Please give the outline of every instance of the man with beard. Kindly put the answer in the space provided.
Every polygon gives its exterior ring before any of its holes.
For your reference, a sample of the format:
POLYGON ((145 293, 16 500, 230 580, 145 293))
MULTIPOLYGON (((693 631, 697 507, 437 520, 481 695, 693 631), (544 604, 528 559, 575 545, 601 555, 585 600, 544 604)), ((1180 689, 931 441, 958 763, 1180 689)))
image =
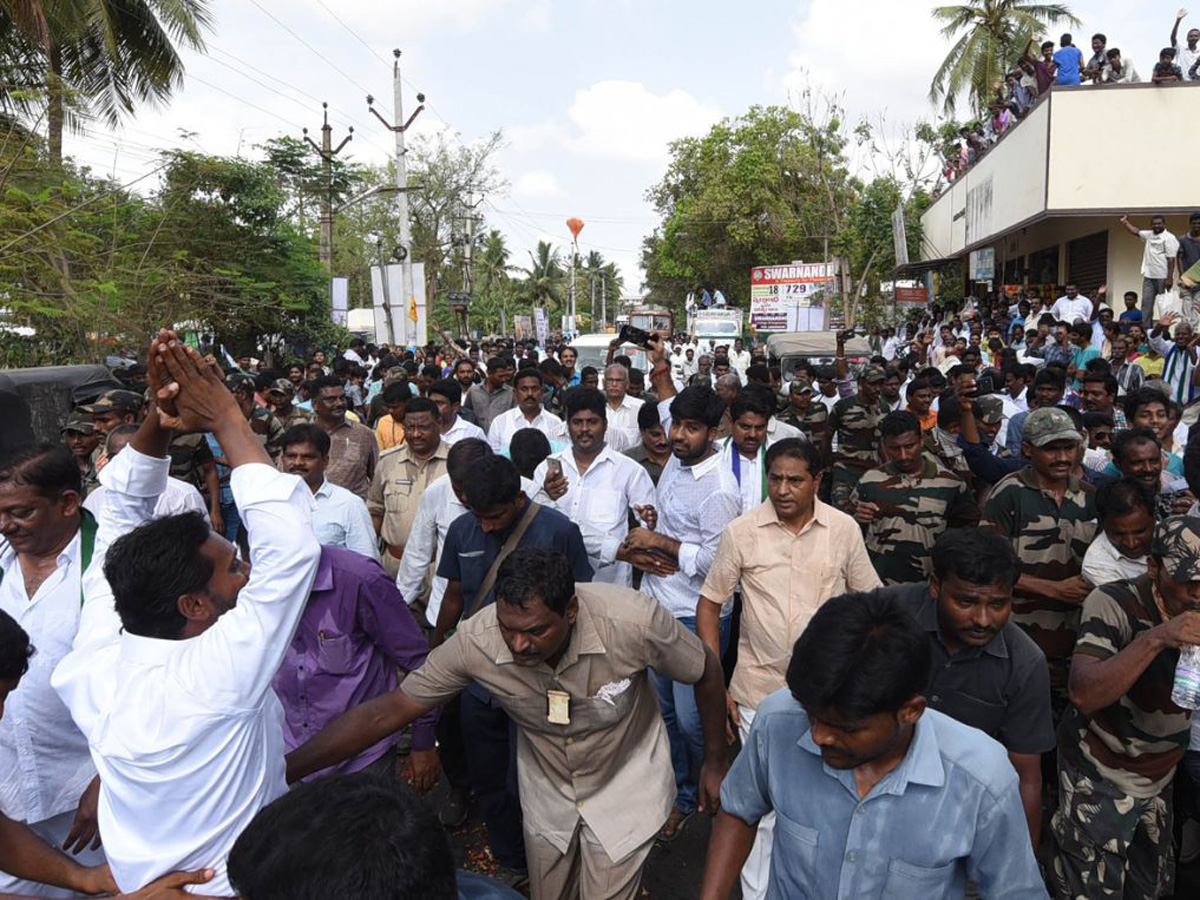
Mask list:
POLYGON ((919 623, 885 591, 837 596, 819 608, 795 646, 787 672, 787 686, 762 701, 744 750, 738 755, 721 789, 721 807, 709 843, 702 900, 726 900, 752 846, 758 821, 775 811, 777 833, 766 896, 772 900, 797 897, 962 897, 970 876, 983 896, 1020 900, 1044 900, 1046 894, 1025 825, 1017 775, 1000 744, 979 731, 927 706, 926 691, 932 660, 929 637, 919 623))
POLYGON ((1087 582, 1097 587, 1117 581, 1131 580, 1147 573, 1147 560, 1155 519, 1155 494, 1145 484, 1135 478, 1125 478, 1118 481, 1105 482, 1096 492, 1096 507, 1102 528, 1084 556, 1081 574, 1087 582))
POLYGON ((881 444, 887 463, 863 474, 851 496, 851 508, 857 521, 867 526, 866 547, 872 563, 884 584, 896 584, 926 581, 931 571, 930 550, 938 536, 948 528, 972 527, 978 523, 980 514, 971 490, 962 478, 922 451, 920 423, 911 412, 891 412, 881 421, 881 444))
POLYGON ((899 586, 884 590, 906 609, 928 634, 933 663, 923 694, 931 707, 1000 741, 1018 774, 1020 793, 1034 849, 1038 846, 1041 827, 1042 754, 1054 749, 1055 735, 1051 712, 1048 670, 1041 650, 1011 619, 1013 586, 1020 568, 1011 546, 1002 538, 979 528, 945 531, 932 547, 932 566, 928 583, 899 586))
MULTIPOLYGON (((628 559, 645 574, 641 590, 660 603, 691 632, 696 632, 696 611, 704 581, 712 565, 722 531, 741 513, 740 485, 714 445, 724 409, 721 399, 710 388, 691 386, 676 396, 660 340, 650 343, 651 381, 664 399, 658 408, 670 437, 673 456, 664 469, 656 490, 657 529, 638 528, 631 530, 625 541, 628 559)), ((659 839, 672 842, 697 808, 698 789, 695 772, 703 755, 704 742, 699 713, 686 684, 656 674, 655 680, 670 741, 678 792, 674 807, 659 839)), ((722 656, 728 637, 732 602, 724 605, 720 626, 722 656)))
POLYGON ((1040 408, 1031 412, 1025 424, 1022 452, 1031 464, 997 481, 983 507, 983 524, 1009 540, 1020 559, 1021 571, 1014 587, 1013 619, 1041 648, 1050 666, 1052 694, 1056 715, 1066 708, 1067 672, 1078 625, 1079 605, 1092 588, 1080 575, 1082 559, 1097 529, 1093 488, 1075 474, 1083 440, 1067 413, 1057 408, 1040 408))
POLYGON ((322 545, 350 549, 378 562, 379 557, 377 536, 369 513, 363 500, 346 489, 332 483, 324 476, 329 460, 330 439, 323 429, 313 424, 302 424, 291 427, 281 439, 280 469, 286 473, 300 476, 312 492, 314 501, 312 516, 314 532, 322 545))
POLYGON ((721 452, 722 466, 729 469, 738 483, 741 502, 740 513, 748 512, 763 502, 767 494, 767 477, 765 460, 768 424, 771 412, 768 401, 757 392, 746 390, 737 395, 730 406, 731 436, 725 440, 721 452))

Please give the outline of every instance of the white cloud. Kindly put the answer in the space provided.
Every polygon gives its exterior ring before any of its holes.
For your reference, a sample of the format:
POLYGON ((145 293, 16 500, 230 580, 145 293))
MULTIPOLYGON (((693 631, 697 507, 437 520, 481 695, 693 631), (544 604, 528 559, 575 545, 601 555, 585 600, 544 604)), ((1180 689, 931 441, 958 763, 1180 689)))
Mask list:
MULTIPOLYGON (((488 22, 507 5, 507 0, 442 0, 438 3, 427 0, 394 0, 384 5, 377 0, 322 0, 334 12, 373 44, 381 26, 381 18, 391 21, 393 27, 402 23, 404 33, 410 40, 413 35, 444 24, 463 29, 474 29, 488 22)), ((315 15, 328 16, 314 0, 310 0, 315 15)), ((335 21, 333 27, 340 28, 335 21)))
POLYGON ((562 198, 566 195, 556 175, 550 172, 542 171, 525 172, 517 177, 512 188, 512 193, 521 199, 537 200, 562 198))
POLYGON ((567 115, 579 131, 567 140, 568 148, 581 155, 614 160, 657 163, 666 160, 668 142, 683 136, 702 133, 720 118, 720 111, 715 106, 703 103, 684 91, 677 88, 665 94, 653 94, 642 82, 611 80, 599 82, 577 92, 567 115))
POLYGON ((796 43, 781 84, 795 98, 808 86, 841 95, 852 121, 884 112, 889 120, 909 122, 930 117, 934 111, 927 98, 930 81, 949 45, 939 34, 939 29, 927 6, 911 2, 874 3, 868 17, 872 34, 887 35, 877 52, 849 35, 861 35, 865 11, 859 4, 836 0, 813 0, 793 24, 796 43), (884 52, 884 45, 897 50, 884 52))

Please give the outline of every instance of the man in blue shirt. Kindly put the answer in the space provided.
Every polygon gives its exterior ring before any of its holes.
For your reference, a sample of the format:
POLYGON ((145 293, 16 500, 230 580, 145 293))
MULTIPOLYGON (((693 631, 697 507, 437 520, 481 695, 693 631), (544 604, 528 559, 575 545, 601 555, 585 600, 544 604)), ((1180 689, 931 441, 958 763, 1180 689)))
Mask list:
POLYGON ((721 811, 712 829, 702 900, 726 899, 755 838, 757 820, 774 810, 776 822, 768 900, 837 897, 876 897, 945 900, 964 897, 969 878, 989 900, 1045 900, 1047 893, 1034 858, 1015 773, 1002 746, 981 732, 927 707, 923 694, 932 660, 929 642, 920 625, 892 598, 879 592, 846 594, 825 602, 796 643, 787 672, 787 686, 761 703, 747 743, 725 779, 721 794, 721 811))
MULTIPOLYGON (((576 582, 590 582, 594 576, 578 526, 557 510, 535 504, 521 490, 520 474, 511 460, 494 454, 477 463, 465 485, 466 505, 470 511, 451 522, 436 574, 448 581, 430 646, 438 647, 464 614, 468 617, 494 601, 495 562, 518 529, 525 528, 513 547, 538 547, 558 550, 569 560, 576 582)), ((492 853, 505 871, 501 877, 515 887, 523 883, 527 863, 522 831, 520 802, 516 786, 516 748, 510 733, 514 727, 497 701, 484 688, 474 684, 460 695, 460 716, 469 783, 483 811, 492 853)), ((449 705, 442 715, 453 715, 449 705)))
POLYGON ((1063 34, 1060 41, 1060 49, 1053 54, 1053 60, 1057 67, 1056 85, 1079 85, 1081 81, 1081 71, 1083 64, 1083 57, 1081 51, 1073 45, 1071 34, 1063 34))

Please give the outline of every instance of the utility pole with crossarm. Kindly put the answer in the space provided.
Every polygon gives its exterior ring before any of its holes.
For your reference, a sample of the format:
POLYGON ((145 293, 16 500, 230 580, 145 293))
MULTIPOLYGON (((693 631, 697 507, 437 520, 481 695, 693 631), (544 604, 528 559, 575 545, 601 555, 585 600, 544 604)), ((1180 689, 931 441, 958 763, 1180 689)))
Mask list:
POLYGON ((302 129, 304 138, 317 152, 323 161, 324 177, 324 189, 322 193, 322 207, 320 225, 320 245, 319 250, 320 260, 327 273, 332 273, 333 235, 333 183, 332 164, 334 159, 353 137, 353 127, 349 127, 349 133, 336 148, 332 148, 332 129, 328 120, 328 103, 323 103, 323 120, 321 146, 319 146, 309 137, 307 128, 302 129))
MULTIPOLYGON (((409 216, 408 190, 404 133, 424 108, 425 94, 417 93, 418 107, 407 120, 403 120, 402 83, 400 68, 401 50, 394 48, 393 83, 395 124, 388 123, 373 106, 374 97, 368 95, 367 100, 370 111, 384 126, 394 133, 395 139, 397 203, 400 233, 400 243, 403 255, 401 260, 403 300, 402 306, 406 308, 415 300, 412 273, 411 231, 409 216)), ((404 342, 409 343, 409 328, 416 336, 416 321, 410 327, 406 320, 404 342)), ((386 271, 381 271, 381 278, 386 279, 386 271)))

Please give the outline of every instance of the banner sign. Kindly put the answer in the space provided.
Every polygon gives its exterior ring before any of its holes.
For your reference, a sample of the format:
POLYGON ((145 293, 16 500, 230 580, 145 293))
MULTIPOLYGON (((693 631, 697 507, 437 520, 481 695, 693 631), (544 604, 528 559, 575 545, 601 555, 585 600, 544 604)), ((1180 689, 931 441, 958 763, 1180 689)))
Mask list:
POLYGON ((806 328, 789 327, 811 321, 811 316, 800 311, 823 308, 825 299, 834 291, 837 272, 837 263, 795 264, 758 267, 751 269, 751 298, 750 323, 758 331, 811 330, 806 328))

